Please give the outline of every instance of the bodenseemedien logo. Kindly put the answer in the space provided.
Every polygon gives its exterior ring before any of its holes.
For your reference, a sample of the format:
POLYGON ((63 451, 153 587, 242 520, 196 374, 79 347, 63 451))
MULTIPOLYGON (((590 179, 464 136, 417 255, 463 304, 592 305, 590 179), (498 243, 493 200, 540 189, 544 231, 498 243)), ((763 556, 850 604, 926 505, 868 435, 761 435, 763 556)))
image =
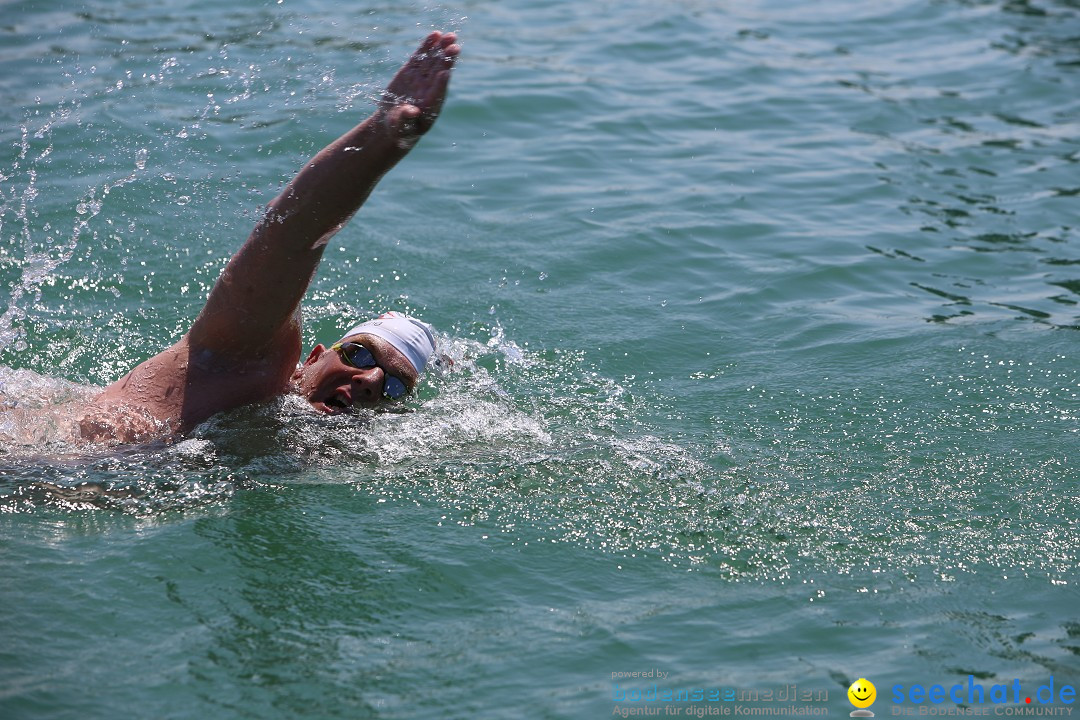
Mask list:
POLYGON ((876 688, 871 682, 864 678, 859 678, 848 688, 848 697, 850 702, 857 709, 850 713, 850 717, 874 717, 874 713, 868 709, 874 702, 876 698, 876 688))

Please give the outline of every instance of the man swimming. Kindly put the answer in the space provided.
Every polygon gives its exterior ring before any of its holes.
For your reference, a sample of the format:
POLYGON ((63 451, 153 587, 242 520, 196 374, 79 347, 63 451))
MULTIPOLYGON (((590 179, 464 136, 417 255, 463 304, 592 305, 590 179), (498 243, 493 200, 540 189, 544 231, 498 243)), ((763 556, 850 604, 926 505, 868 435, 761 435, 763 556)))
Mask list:
POLYGON ((94 398, 79 425, 83 438, 96 441, 137 442, 188 431, 217 412, 291 393, 301 394, 319 412, 336 413, 355 405, 370 407, 413 391, 435 347, 429 326, 396 312, 355 326, 329 348, 318 343, 301 365, 300 304, 330 239, 355 214, 383 175, 402 159, 434 122, 444 101, 451 71, 460 50, 453 33, 432 32, 390 81, 374 113, 310 160, 269 207, 242 247, 230 260, 193 325, 175 345, 145 361, 94 398))

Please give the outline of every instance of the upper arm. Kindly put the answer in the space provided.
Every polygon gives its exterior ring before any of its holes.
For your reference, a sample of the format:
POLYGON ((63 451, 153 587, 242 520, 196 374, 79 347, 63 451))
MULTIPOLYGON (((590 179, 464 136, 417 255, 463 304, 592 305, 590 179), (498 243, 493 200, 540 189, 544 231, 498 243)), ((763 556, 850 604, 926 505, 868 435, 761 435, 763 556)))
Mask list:
POLYGON ((299 310, 301 301, 319 264, 325 243, 296 243, 297 237, 287 238, 291 223, 278 220, 274 204, 240 249, 229 261, 212 290, 205 305, 189 332, 189 341, 193 347, 207 349, 223 355, 238 355, 277 341, 282 333, 296 332, 299 328, 299 310))

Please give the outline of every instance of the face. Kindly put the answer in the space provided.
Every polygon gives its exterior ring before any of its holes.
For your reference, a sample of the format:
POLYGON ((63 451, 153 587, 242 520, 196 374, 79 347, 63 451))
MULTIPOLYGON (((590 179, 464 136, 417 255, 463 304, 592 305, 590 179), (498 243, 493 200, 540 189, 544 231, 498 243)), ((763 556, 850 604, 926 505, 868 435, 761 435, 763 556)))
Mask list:
POLYGON ((382 394, 387 373, 401 379, 411 391, 419 378, 407 359, 390 344, 378 337, 362 334, 345 338, 346 341, 361 343, 371 352, 378 366, 358 369, 346 363, 338 352, 331 350, 320 344, 316 346, 302 366, 292 376, 297 390, 319 411, 329 414, 338 414, 353 406, 373 407, 384 401, 382 394))
POLYGON ((873 704, 876 697, 876 689, 874 685, 864 678, 860 678, 849 687, 848 694, 849 700, 856 708, 865 708, 873 704))

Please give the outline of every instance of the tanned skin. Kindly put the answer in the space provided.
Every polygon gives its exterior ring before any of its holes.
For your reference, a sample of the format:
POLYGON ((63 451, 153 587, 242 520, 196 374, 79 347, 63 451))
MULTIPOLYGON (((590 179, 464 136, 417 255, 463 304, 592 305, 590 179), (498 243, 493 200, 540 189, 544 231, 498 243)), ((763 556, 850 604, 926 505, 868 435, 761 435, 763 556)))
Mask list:
POLYGON ((385 341, 371 335, 354 336, 370 349, 381 367, 358 370, 345 364, 337 353, 317 344, 300 368, 296 368, 301 354, 300 305, 330 239, 360 208, 383 175, 396 165, 432 126, 444 102, 452 68, 460 50, 453 33, 432 32, 390 81, 375 112, 311 159, 269 207, 244 244, 230 260, 193 325, 175 345, 145 361, 93 399, 79 426, 84 439, 102 442, 137 442, 187 431, 218 412, 293 392, 301 393, 318 411, 337 412, 344 403, 370 405, 380 401, 384 368, 412 387, 418 376, 406 358, 385 341))

